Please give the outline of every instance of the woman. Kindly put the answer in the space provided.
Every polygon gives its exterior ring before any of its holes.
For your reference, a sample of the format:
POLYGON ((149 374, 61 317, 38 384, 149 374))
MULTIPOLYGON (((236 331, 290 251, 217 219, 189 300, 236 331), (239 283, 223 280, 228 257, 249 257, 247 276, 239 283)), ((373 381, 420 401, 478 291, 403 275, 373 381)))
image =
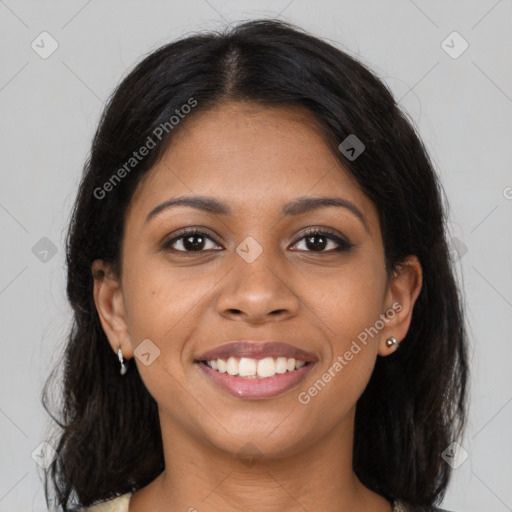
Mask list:
POLYGON ((289 24, 264 19, 244 23, 226 32, 194 35, 165 46, 150 54, 124 79, 109 102, 97 131, 79 190, 68 235, 68 296, 74 310, 74 323, 66 349, 63 406, 57 418, 62 429, 56 442, 58 456, 46 473, 46 497, 62 511, 99 504, 94 510, 141 512, 279 510, 376 512, 437 510, 447 488, 451 469, 441 455, 462 434, 466 416, 467 347, 462 307, 447 248, 441 186, 422 143, 384 85, 371 72, 347 54, 289 24))

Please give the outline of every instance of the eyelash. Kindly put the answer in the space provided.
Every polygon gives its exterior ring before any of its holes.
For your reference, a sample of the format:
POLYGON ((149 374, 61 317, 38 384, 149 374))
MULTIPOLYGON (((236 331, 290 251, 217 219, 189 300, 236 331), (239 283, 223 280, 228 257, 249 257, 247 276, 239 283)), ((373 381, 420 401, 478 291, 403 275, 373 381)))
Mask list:
MULTIPOLYGON (((329 250, 315 251, 308 250, 307 252, 322 254, 323 253, 328 254, 346 252, 350 250, 354 245, 349 242, 341 238, 329 230, 325 229, 313 228, 300 235, 302 236, 292 245, 295 245, 304 239, 314 237, 324 237, 338 244, 338 248, 329 250)), ((207 252, 207 250, 192 251, 182 250, 176 250, 171 247, 175 242, 186 238, 199 235, 209 239, 220 245, 220 242, 216 238, 201 230, 196 228, 191 228, 179 233, 180 234, 163 243, 162 249, 167 250, 171 250, 175 252, 193 255, 203 252, 207 252)))

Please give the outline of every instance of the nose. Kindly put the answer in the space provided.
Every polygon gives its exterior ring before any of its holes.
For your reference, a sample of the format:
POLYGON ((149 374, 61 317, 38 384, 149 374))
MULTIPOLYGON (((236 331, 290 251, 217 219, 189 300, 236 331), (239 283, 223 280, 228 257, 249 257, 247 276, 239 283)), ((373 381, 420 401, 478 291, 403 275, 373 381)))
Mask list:
POLYGON ((293 290, 288 276, 284 275, 276 268, 271 268, 267 259, 261 255, 257 260, 251 263, 247 263, 240 258, 226 277, 227 281, 217 300, 217 308, 220 315, 231 320, 237 320, 253 324, 281 321, 297 315, 300 307, 300 301, 297 295, 293 290))

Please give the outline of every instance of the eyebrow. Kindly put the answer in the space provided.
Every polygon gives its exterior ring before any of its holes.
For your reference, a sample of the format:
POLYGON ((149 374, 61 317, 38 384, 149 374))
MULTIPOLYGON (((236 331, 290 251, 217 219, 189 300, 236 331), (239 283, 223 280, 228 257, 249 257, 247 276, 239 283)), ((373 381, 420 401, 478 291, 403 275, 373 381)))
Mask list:
MULTIPOLYGON (((364 215, 356 205, 344 198, 334 197, 300 197, 293 201, 285 204, 282 209, 282 214, 287 217, 300 215, 306 213, 322 208, 329 207, 335 207, 347 209, 355 215, 362 223, 367 231, 370 232, 364 215)), ((148 223, 151 219, 167 209, 180 206, 184 206, 198 209, 210 213, 218 215, 230 215, 233 209, 227 204, 211 197, 199 196, 190 196, 169 199, 153 208, 146 217, 145 223, 148 223)))

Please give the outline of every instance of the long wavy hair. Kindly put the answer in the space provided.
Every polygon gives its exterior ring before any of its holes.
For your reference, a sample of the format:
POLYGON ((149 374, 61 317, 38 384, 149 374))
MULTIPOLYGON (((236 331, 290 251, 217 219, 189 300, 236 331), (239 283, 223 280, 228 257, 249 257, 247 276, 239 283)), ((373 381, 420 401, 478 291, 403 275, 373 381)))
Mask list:
POLYGON ((417 255, 423 270, 423 285, 415 305, 409 331, 400 348, 392 357, 378 357, 372 376, 356 406, 353 469, 362 483, 388 499, 402 499, 413 505, 433 506, 441 502, 449 482, 451 467, 442 459, 442 452, 464 432, 467 410, 468 349, 462 296, 457 284, 447 241, 447 210, 444 193, 429 156, 414 127, 381 80, 356 58, 288 23, 269 20, 252 20, 218 32, 198 33, 163 46, 146 56, 120 83, 103 112, 81 180, 67 235, 67 297, 73 309, 73 320, 61 362, 57 364, 45 384, 42 397, 44 407, 57 425, 53 445, 59 455, 45 471, 45 493, 47 505, 68 512, 75 506, 88 506, 146 486, 164 470, 164 456, 156 402, 147 390, 131 359, 125 377, 119 376, 119 365, 100 323, 93 298, 92 261, 101 257, 121 273, 121 247, 126 209, 140 179, 160 158, 181 124, 170 127, 169 121, 192 97, 197 104, 188 115, 230 100, 253 101, 265 106, 285 104, 306 107, 321 122, 326 142, 377 208, 388 270, 397 269, 407 255, 417 255), (155 128, 166 126, 156 147, 114 183, 112 177, 150 137, 155 141, 155 128), (356 160, 347 158, 337 146, 352 133, 367 146, 356 160), (49 388, 59 370, 59 398, 52 411, 49 388))

